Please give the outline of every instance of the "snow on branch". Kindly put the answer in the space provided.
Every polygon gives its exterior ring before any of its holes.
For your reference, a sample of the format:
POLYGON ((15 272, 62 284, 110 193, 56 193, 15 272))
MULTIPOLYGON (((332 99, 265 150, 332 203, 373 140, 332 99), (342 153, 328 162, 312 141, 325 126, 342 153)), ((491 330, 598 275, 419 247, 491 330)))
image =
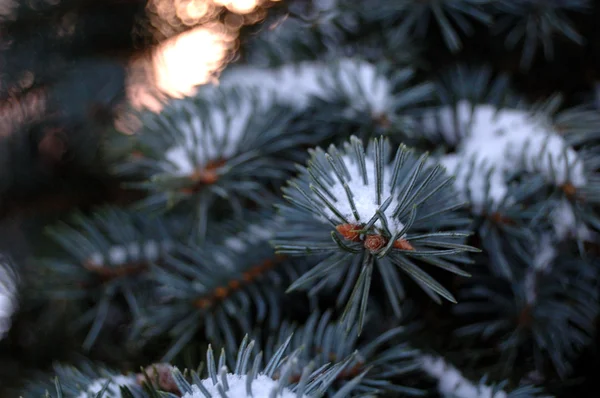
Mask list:
POLYGON ((11 326, 11 317, 15 311, 17 304, 16 300, 17 288, 16 284, 17 282, 17 277, 11 265, 6 258, 0 257, 0 341, 9 330, 11 326))
MULTIPOLYGON (((240 375, 227 373, 223 384, 228 386, 226 393, 228 398, 248 398, 246 387, 249 383, 251 386, 252 396, 258 398, 274 396, 278 398, 310 398, 306 395, 299 395, 287 388, 283 388, 279 394, 271 395, 272 392, 277 390, 279 385, 278 381, 274 380, 267 376, 262 374, 257 375, 254 379, 249 381, 247 375, 240 375)), ((223 388, 221 384, 213 384, 211 378, 202 380, 202 385, 210 395, 210 397, 217 397, 221 396, 219 391, 223 388)), ((198 385, 191 385, 192 392, 186 394, 181 398, 207 398, 198 385)))
POLYGON ((95 398, 106 386, 106 389, 101 397, 112 398, 121 398, 122 396, 120 390, 120 386, 131 387, 136 385, 136 378, 129 376, 117 375, 110 378, 102 378, 94 380, 91 384, 87 386, 86 390, 81 392, 76 398, 95 398))
POLYGON ((309 106, 313 98, 318 98, 324 101, 330 101, 341 95, 352 101, 352 108, 368 109, 377 113, 383 113, 389 109, 394 100, 391 82, 371 63, 357 59, 343 58, 332 64, 318 61, 309 61, 272 69, 247 66, 234 68, 224 73, 220 81, 221 87, 248 87, 263 93, 274 93, 276 100, 300 110, 309 106))
POLYGON ((338 305, 346 304, 345 323, 352 326, 357 320, 362 327, 366 311, 373 268, 377 268, 381 273, 391 305, 399 315, 399 301, 404 297, 402 283, 397 271, 401 269, 427 292, 437 302, 442 297, 450 301, 455 301, 451 293, 419 267, 422 261, 463 276, 469 276, 452 262, 466 261, 467 252, 478 252, 479 250, 464 244, 469 232, 458 228, 467 226, 470 222, 454 211, 462 206, 451 183, 451 179, 439 165, 425 166, 426 156, 419 156, 411 149, 401 145, 393 154, 388 140, 371 140, 366 148, 357 137, 353 136, 340 150, 332 144, 327 152, 320 148, 311 151, 308 167, 300 169, 299 177, 290 181, 283 191, 288 203, 279 206, 280 214, 290 226, 286 231, 279 231, 273 243, 278 253, 304 257, 308 253, 329 255, 297 280, 288 289, 318 289, 328 283, 354 285, 354 293, 349 297, 349 287, 341 289, 338 298, 338 305))
POLYGON ((424 356, 422 359, 422 369, 430 376, 438 380, 438 392, 443 396, 447 398, 508 398, 508 394, 504 391, 482 384, 476 384, 465 378, 458 369, 449 364, 441 357, 437 358, 430 356, 424 356))
MULTIPOLYGON (((585 187, 587 180, 583 163, 574 149, 569 146, 553 127, 550 120, 545 116, 522 110, 510 109, 499 109, 490 105, 474 105, 466 101, 460 101, 456 108, 445 107, 426 119, 423 125, 426 134, 431 134, 433 129, 438 129, 449 144, 458 146, 456 152, 447 154, 441 157, 440 161, 450 173, 456 175, 456 185, 464 200, 470 200, 474 213, 479 214, 496 210, 502 204, 514 204, 515 200, 509 195, 509 184, 510 176, 516 174, 529 173, 541 176, 548 184, 558 187, 571 186, 576 189, 585 187)), ((589 235, 587 230, 577 226, 573 211, 568 203, 561 203, 552 211, 552 218, 556 234, 561 239, 571 232, 584 239, 589 235)))
POLYGON ((223 349, 217 363, 213 350, 210 344, 207 353, 207 362, 208 377, 202 380, 197 373, 191 371, 193 383, 189 383, 178 369, 173 369, 173 377, 180 390, 183 394, 183 398, 246 398, 250 397, 261 398, 320 398, 326 395, 332 398, 344 398, 350 395, 356 388, 364 373, 355 376, 351 382, 334 394, 327 394, 328 389, 342 372, 354 361, 355 353, 342 360, 336 361, 314 370, 314 363, 303 367, 301 377, 297 379, 292 378, 292 372, 298 363, 299 348, 288 355, 283 356, 291 341, 291 335, 268 360, 266 366, 262 366, 263 352, 253 355, 254 341, 249 341, 247 335, 240 346, 234 366, 230 369, 226 363, 226 354, 223 349))

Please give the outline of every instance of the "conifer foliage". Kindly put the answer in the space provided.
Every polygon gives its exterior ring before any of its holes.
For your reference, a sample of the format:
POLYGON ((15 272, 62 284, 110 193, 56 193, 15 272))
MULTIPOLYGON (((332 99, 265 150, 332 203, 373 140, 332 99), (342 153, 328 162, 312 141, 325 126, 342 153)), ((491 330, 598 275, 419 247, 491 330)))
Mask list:
POLYGON ((586 32, 578 32, 574 18, 586 18, 597 7, 585 1, 393 0, 287 0, 269 9, 267 19, 240 39, 239 57, 221 73, 219 84, 204 84, 187 97, 168 100, 160 111, 138 110, 139 130, 129 135, 110 130, 101 148, 106 169, 135 199, 132 204, 110 203, 76 211, 46 225, 27 276, 6 257, 0 258, 0 339, 19 341, 20 311, 37 319, 69 319, 59 326, 72 334, 76 353, 64 352, 53 362, 28 370, 14 393, 23 397, 108 398, 276 398, 415 397, 490 398, 571 397, 590 382, 589 361, 597 361, 597 322, 600 311, 600 118, 593 104, 586 102, 594 90, 534 97, 513 76, 533 78, 556 52, 584 45, 586 32), (488 64, 472 53, 483 45, 503 53, 507 65, 488 64))

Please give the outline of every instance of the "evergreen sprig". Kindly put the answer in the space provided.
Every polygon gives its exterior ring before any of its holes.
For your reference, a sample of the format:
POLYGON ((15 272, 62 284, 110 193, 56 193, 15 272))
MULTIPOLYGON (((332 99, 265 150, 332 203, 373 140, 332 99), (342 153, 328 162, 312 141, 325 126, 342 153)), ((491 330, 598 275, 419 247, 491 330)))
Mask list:
POLYGON ((432 148, 433 152, 443 154, 454 150, 468 133, 476 114, 474 109, 479 105, 490 105, 495 107, 498 111, 507 107, 517 107, 521 99, 513 92, 509 76, 505 74, 495 74, 492 68, 487 65, 460 64, 452 65, 443 70, 432 79, 434 98, 433 104, 416 115, 410 115, 413 119, 414 127, 409 130, 404 142, 412 143, 419 148, 432 148), (463 104, 469 104, 466 108, 463 104))
MULTIPOLYGON (((591 149, 596 147, 600 142, 600 116, 596 108, 588 105, 583 105, 565 109, 548 108, 548 112, 553 121, 555 127, 565 138, 570 145, 579 149, 591 149)), ((563 103, 557 101, 559 106, 563 103)), ((592 170, 597 170, 597 168, 592 168, 592 170)))
POLYGON ((387 28, 394 31, 398 40, 407 37, 423 38, 427 34, 432 20, 439 26, 446 46, 453 52, 459 51, 462 47, 461 34, 471 35, 474 31, 475 22, 489 26, 492 22, 492 17, 488 10, 485 6, 489 4, 489 0, 403 0, 394 2, 386 1, 381 1, 376 6, 370 5, 364 10, 373 19, 384 23, 387 28))
MULTIPOLYGON (((208 379, 203 379, 195 372, 191 372, 192 383, 188 382, 184 376, 179 370, 175 369, 173 373, 174 378, 184 398, 235 398, 245 396, 254 396, 259 389, 258 397, 288 397, 292 396, 310 398, 324 397, 330 386, 350 365, 354 359, 354 354, 340 360, 317 367, 312 363, 303 367, 300 377, 294 377, 293 372, 297 365, 300 349, 286 355, 292 336, 285 340, 268 360, 266 366, 262 367, 263 352, 253 357, 252 353, 256 341, 248 341, 247 335, 239 347, 236 361, 232 369, 227 367, 227 356, 225 350, 222 350, 217 363, 211 346, 207 352, 207 365, 208 379)), ((342 389, 332 396, 334 398, 343 398, 349 396, 364 375, 364 372, 354 376, 352 380, 342 389)), ((170 393, 168 397, 178 397, 170 393)))
POLYGON ((367 139, 381 134, 396 135, 410 128, 409 115, 413 114, 433 97, 433 85, 427 82, 415 83, 415 70, 408 68, 401 68, 384 63, 376 65, 357 58, 344 58, 328 66, 320 77, 322 91, 312 99, 308 112, 312 114, 307 128, 317 131, 323 136, 331 135, 334 130, 337 142, 345 141, 353 134, 367 139))
POLYGON ((163 360, 170 360, 201 332, 210 343, 224 345, 230 351, 236 348, 238 336, 236 330, 247 331, 259 324, 268 330, 276 330, 280 322, 283 293, 286 286, 294 280, 305 267, 302 261, 276 256, 269 242, 275 229, 279 228, 278 221, 263 213, 259 223, 252 223, 253 218, 246 213, 245 218, 248 224, 237 221, 211 227, 210 235, 215 237, 199 244, 179 245, 165 257, 160 267, 153 267, 152 276, 158 287, 153 301, 143 309, 136 322, 134 334, 139 342, 143 343, 155 337, 168 336, 174 341, 163 360), (228 234, 234 230, 238 233, 228 234))
POLYGON ((596 134, 598 119, 581 110, 559 110, 560 102, 556 96, 540 104, 529 104, 512 94, 505 78, 492 79, 485 70, 459 68, 456 72, 451 72, 439 82, 437 91, 444 106, 425 112, 416 123, 422 128, 424 138, 414 140, 435 146, 440 161, 456 179, 456 186, 460 196, 470 204, 469 212, 475 220, 473 228, 477 230, 484 249, 491 254, 490 263, 499 276, 510 278, 512 273, 509 257, 514 253, 525 254, 526 248, 540 240, 536 229, 554 229, 561 240, 573 238, 583 241, 594 240, 592 231, 598 228, 597 204, 598 198, 598 180, 593 153, 587 156, 570 144, 569 136, 582 145, 581 136, 596 134), (489 83, 483 90, 478 83, 489 83), (474 87, 459 89, 456 85, 474 87))
POLYGON ((310 134, 291 131, 289 127, 295 111, 274 101, 275 95, 265 91, 258 93, 238 88, 214 88, 208 91, 202 90, 195 96, 172 102, 158 114, 148 112, 142 115, 143 129, 134 136, 137 144, 132 156, 115 165, 114 172, 129 177, 140 176, 146 180, 129 185, 150 193, 146 198, 137 203, 136 207, 146 211, 159 212, 167 210, 176 204, 185 203, 196 213, 199 235, 204 236, 209 220, 214 219, 216 209, 226 207, 227 211, 240 215, 248 202, 257 205, 268 206, 275 198, 273 191, 290 176, 295 161, 302 160, 302 152, 296 148, 310 141, 310 134))
POLYGON ((455 313, 464 318, 467 323, 455 331, 458 337, 476 336, 486 341, 493 340, 503 356, 498 362, 504 375, 510 377, 513 366, 525 350, 533 352, 533 361, 537 371, 544 375, 545 363, 550 362, 560 377, 565 378, 572 369, 573 361, 581 350, 590 342, 595 330, 595 320, 599 313, 597 282, 598 273, 595 265, 577 257, 577 253, 570 254, 568 247, 543 239, 531 250, 525 264, 514 258, 516 277, 511 281, 494 277, 484 273, 472 278, 460 293, 461 302, 455 308, 455 313))
POLYGON ((315 59, 318 55, 326 50, 318 32, 314 30, 307 30, 305 24, 299 19, 286 14, 282 15, 269 16, 267 21, 256 35, 250 38, 243 50, 243 55, 249 64, 264 67, 277 67, 282 65, 315 59))
POLYGON ((516 1, 498 1, 493 3, 496 20, 492 29, 493 33, 506 35, 505 44, 509 49, 513 49, 522 42, 522 52, 520 67, 524 70, 529 69, 540 46, 546 59, 552 59, 554 54, 554 41, 557 34, 562 36, 577 44, 581 45, 585 42, 582 37, 577 31, 568 17, 567 12, 581 12, 589 9, 591 3, 587 0, 574 0, 570 1, 554 0, 541 1, 533 0, 516 1))
POLYGON ((505 380, 498 382, 494 382, 490 380, 488 375, 484 375, 476 383, 468 379, 456 368, 442 357, 424 356, 421 359, 423 370, 432 378, 437 381, 437 390, 441 397, 448 398, 484 397, 495 398, 552 398, 545 394, 542 388, 532 385, 522 383, 517 387, 509 390, 509 380, 505 380))
MULTIPOLYGON (((356 396, 380 396, 388 394, 400 394, 404 396, 420 396, 426 392, 399 384, 402 377, 414 377, 421 366, 417 358, 419 351, 411 347, 406 341, 411 331, 410 327, 394 327, 382 333, 371 333, 372 340, 358 339, 356 324, 349 334, 344 324, 336 320, 332 320, 332 311, 321 313, 317 311, 312 313, 305 323, 300 326, 287 322, 282 323, 278 334, 268 336, 264 351, 268 357, 286 340, 286 336, 293 335, 288 350, 302 348, 298 355, 298 362, 293 373, 299 377, 303 366, 310 363, 320 366, 348 357, 356 352, 357 354, 344 372, 340 374, 331 386, 327 395, 331 396, 351 381, 356 375, 364 372, 364 376, 354 389, 356 396)), ((374 327, 372 318, 369 323, 374 327)))
POLYGON ((52 378, 40 378, 34 382, 28 383, 21 392, 20 397, 25 398, 72 398, 76 397, 87 398, 102 398, 125 397, 122 393, 124 389, 131 395, 126 397, 140 398, 145 397, 135 375, 124 375, 99 364, 84 361, 75 366, 69 366, 54 364, 52 378))
POLYGON ((92 217, 79 213, 73 215, 70 223, 64 222, 47 228, 48 235, 63 249, 65 254, 61 257, 49 257, 40 259, 41 269, 40 274, 49 276, 52 282, 49 293, 53 296, 73 300, 90 300, 92 304, 91 308, 86 309, 78 323, 82 326, 92 324, 83 345, 84 349, 91 349, 108 318, 111 309, 120 298, 124 299, 132 316, 137 316, 143 301, 149 296, 153 288, 149 276, 150 263, 158 262, 173 246, 175 241, 179 239, 179 230, 161 218, 149 218, 136 213, 109 207, 96 209, 92 217))
POLYGON ((497 73, 488 65, 480 65, 459 63, 451 66, 443 70, 436 78, 434 82, 435 86, 434 90, 439 100, 441 105, 455 105, 462 100, 467 100, 471 103, 476 104, 488 104, 496 106, 498 108, 514 105, 518 102, 518 98, 512 88, 509 75, 502 73, 497 73))
POLYGON ((296 1, 292 0, 288 4, 287 10, 290 17, 298 21, 305 29, 309 29, 317 34, 319 39, 328 50, 333 51, 339 46, 343 46, 351 35, 359 29, 361 21, 360 7, 353 2, 345 0, 333 2, 312 1, 308 2, 304 1, 296 1))
MULTIPOLYGON (((566 206, 571 210, 578 225, 583 226, 590 229, 583 235, 589 235, 592 230, 600 234, 600 216, 598 212, 600 204, 600 164, 598 155, 596 151, 595 141, 600 137, 600 117, 597 111, 583 106, 560 109, 564 101, 560 95, 551 98, 540 111, 548 117, 554 129, 560 133, 569 147, 577 151, 579 162, 568 165, 570 169, 563 172, 570 176, 581 174, 586 184, 578 184, 570 180, 561 185, 551 187, 549 197, 557 203, 558 208, 566 206)), ((576 234, 574 238, 582 238, 576 234)))
POLYGON ((466 227, 468 220, 456 215, 463 204, 457 200, 452 183, 441 166, 427 164, 425 155, 419 157, 412 151, 401 145, 393 154, 387 140, 372 140, 366 151, 358 138, 352 136, 341 151, 332 145, 327 152, 319 148, 312 150, 308 167, 300 168, 299 175, 284 188, 284 195, 288 203, 279 206, 280 214, 289 227, 277 233, 274 243, 278 253, 304 256, 318 254, 326 258, 291 284, 289 291, 310 286, 314 293, 329 283, 341 287, 336 304, 345 305, 344 320, 348 328, 358 322, 358 333, 362 331, 373 271, 377 269, 384 284, 388 299, 396 314, 400 314, 400 301, 404 295, 399 269, 421 286, 435 301, 440 302, 439 296, 454 302, 452 294, 423 270, 422 265, 429 264, 462 276, 469 276, 456 265, 471 262, 464 253, 478 250, 464 244, 469 232, 458 228, 466 227))

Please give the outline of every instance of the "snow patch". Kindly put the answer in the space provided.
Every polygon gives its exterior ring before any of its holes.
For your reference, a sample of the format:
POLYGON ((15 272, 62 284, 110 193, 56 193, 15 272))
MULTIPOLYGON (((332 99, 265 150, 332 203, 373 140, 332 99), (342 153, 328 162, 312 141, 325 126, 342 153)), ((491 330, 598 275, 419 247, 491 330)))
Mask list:
MULTIPOLYGON (((457 152, 443 156, 438 160, 448 171, 456 177, 455 185, 464 200, 470 201, 474 212, 480 214, 490 207, 492 212, 502 204, 510 205, 515 202, 508 195, 507 176, 515 172, 526 172, 540 174, 548 182, 558 187, 568 182, 576 188, 584 187, 587 181, 583 164, 574 149, 570 147, 554 128, 547 117, 522 110, 500 109, 490 105, 478 105, 474 106, 467 101, 460 101, 456 108, 446 107, 425 117, 422 127, 427 135, 438 131, 449 144, 457 145, 457 152)), ((583 238, 589 237, 589 231, 577 224, 571 206, 566 202, 557 207, 552 216, 555 231, 560 239, 570 234, 583 238)))
POLYGON ((422 359, 422 369, 430 376, 438 380, 438 392, 443 396, 449 398, 507 398, 508 394, 503 391, 496 391, 491 387, 483 385, 477 385, 468 380, 455 368, 445 362, 443 358, 435 358, 431 356, 424 356, 422 359))
POLYGON ((337 91, 342 93, 348 99, 350 99, 350 106, 351 110, 362 111, 369 111, 374 114, 383 114, 387 113, 392 109, 393 101, 392 88, 390 82, 385 76, 378 72, 374 65, 366 62, 349 59, 343 59, 339 65, 339 70, 331 70, 327 79, 328 86, 327 90, 333 92, 337 91))
MULTIPOLYGON (((463 167, 473 174, 470 181, 466 181, 467 170, 458 176, 457 185, 462 192, 467 192, 467 186, 471 189, 472 197, 464 199, 470 199, 475 207, 482 210, 486 197, 483 182, 487 181, 487 174, 491 173, 489 201, 497 205, 505 199, 507 189, 505 178, 507 174, 516 171, 534 172, 542 174, 546 180, 558 186, 570 181, 575 187, 583 187, 586 182, 583 166, 574 149, 570 148, 561 136, 555 131, 547 118, 521 110, 501 109, 488 105, 478 105, 474 107, 466 101, 461 101, 455 110, 448 108, 442 110, 440 131, 450 142, 458 140, 457 153, 442 157, 441 161, 452 174, 465 162, 475 161, 475 171, 468 167, 463 167)), ((433 122, 425 122, 424 127, 433 128, 433 122)))
POLYGON ((225 246, 237 252, 240 252, 246 249, 246 244, 240 239, 236 237, 230 237, 225 240, 225 246))
POLYGON ((593 240, 593 234, 591 230, 584 225, 578 220, 570 203, 566 200, 561 200, 551 212, 551 216, 553 223, 554 230, 560 241, 568 237, 574 237, 580 240, 589 241, 593 240))
MULTIPOLYGON (((343 215, 349 222, 359 224, 369 222, 375 215, 380 206, 377 202, 377 193, 375 173, 375 161, 369 158, 365 158, 367 181, 365 185, 358 161, 350 156, 342 156, 341 159, 348 169, 351 179, 345 179, 342 183, 333 171, 330 175, 335 182, 327 187, 332 196, 326 195, 337 211, 343 215), (359 217, 357 221, 353 211, 352 206, 343 185, 346 184, 353 195, 353 200, 359 217)), ((383 212, 387 219, 388 226, 392 234, 401 231, 405 225, 392 215, 400 205, 397 192, 392 194, 391 189, 393 185, 391 178, 393 171, 391 167, 385 165, 382 170, 383 178, 381 201, 382 205, 391 195, 392 199, 390 204, 383 212)), ((323 211, 328 218, 340 223, 345 223, 329 207, 324 204, 323 211)), ((379 228, 383 228, 383 223, 379 219, 374 225, 379 228)), ((322 200, 315 195, 316 200, 320 202, 322 200)))
POLYGON ((224 109, 216 105, 203 115, 206 119, 202 120, 196 109, 191 105, 187 104, 183 105, 191 119, 178 117, 174 129, 180 133, 179 142, 166 151, 165 158, 175 168, 174 173, 181 176, 189 175, 205 166, 211 161, 232 157, 237 151, 238 145, 247 132, 247 126, 255 110, 253 102, 249 99, 235 102, 235 109, 224 109))
POLYGON ((325 98, 329 95, 322 83, 322 76, 325 65, 317 62, 303 62, 295 65, 288 65, 277 68, 263 68, 247 66, 232 68, 221 76, 219 85, 226 88, 237 87, 248 88, 258 93, 269 93, 274 95, 276 101, 297 109, 303 109, 308 106, 313 96, 325 98))
POLYGON ((270 69, 244 66, 232 69, 222 75, 219 84, 223 87, 239 87, 250 88, 263 95, 274 94, 277 101, 300 110, 305 109, 314 97, 327 101, 332 100, 336 93, 340 93, 350 100, 350 109, 378 113, 384 113, 390 110, 393 102, 392 88, 388 79, 382 74, 378 72, 375 65, 358 59, 344 58, 331 65, 321 62, 302 62, 295 65, 287 65, 277 68, 270 69))
POLYGON ((154 240, 150 240, 143 243, 133 242, 123 245, 114 245, 109 248, 106 255, 100 252, 95 252, 90 255, 88 259, 94 266, 103 266, 108 264, 113 265, 122 265, 132 261, 138 261, 142 260, 152 262, 157 260, 163 252, 168 250, 173 246, 169 241, 159 242, 154 240))
POLYGON ((248 231, 250 235, 250 238, 254 241, 262 240, 266 240, 272 238, 274 234, 273 231, 266 226, 262 225, 253 224, 248 227, 248 231))
POLYGON ((538 246, 536 250, 536 254, 534 258, 533 265, 534 269, 538 271, 545 272, 549 272, 552 264, 558 254, 555 247, 556 245, 550 234, 543 234, 538 244, 538 246))
POLYGON ((274 237, 274 229, 270 222, 267 224, 251 224, 241 232, 225 239, 224 244, 226 247, 235 252, 240 253, 244 251, 248 248, 248 245, 259 244, 264 242, 274 237))
MULTIPOLYGON (((225 389, 228 398, 270 398, 272 391, 278 388, 278 382, 265 375, 259 374, 251 383, 252 396, 246 393, 246 388, 247 376, 243 375, 227 374, 226 378, 229 389, 225 389)), ((212 379, 208 378, 201 381, 203 386, 209 392, 211 397, 221 397, 218 388, 222 384, 213 384, 212 379)), ((192 385, 192 393, 185 394, 182 398, 207 398, 197 385, 192 385)), ((295 398, 298 396, 288 388, 284 388, 280 394, 276 395, 277 398, 295 398)), ((302 394, 302 398, 310 398, 307 396, 302 394)))
POLYGON ((8 264, 4 264, 0 263, 0 341, 6 334, 11 326, 11 318, 17 307, 17 302, 16 298, 17 290, 16 286, 17 278, 13 271, 8 264))
POLYGON ((122 396, 120 392, 120 386, 132 387, 136 385, 136 378, 120 375, 118 375, 113 377, 96 379, 88 386, 86 390, 81 392, 76 398, 95 398, 109 380, 111 381, 106 391, 103 396, 103 398, 121 398, 122 396))

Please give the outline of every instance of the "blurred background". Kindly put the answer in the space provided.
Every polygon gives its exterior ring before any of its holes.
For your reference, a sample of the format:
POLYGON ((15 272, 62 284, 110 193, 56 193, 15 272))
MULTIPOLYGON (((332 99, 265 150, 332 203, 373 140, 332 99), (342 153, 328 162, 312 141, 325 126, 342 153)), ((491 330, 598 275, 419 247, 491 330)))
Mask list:
MULTIPOLYGON (((145 107, 159 112, 163 99, 193 94, 197 85, 214 81, 226 64, 236 60, 244 29, 264 20, 268 11, 281 6, 280 1, 256 0, 0 0, 0 253, 6 253, 20 269, 21 278, 27 278, 27 259, 32 252, 44 252, 44 240, 39 238, 43 225, 77 208, 84 210, 103 202, 124 203, 132 199, 120 189, 120 182, 108 177, 99 150, 105 136, 116 131, 131 134, 137 128, 131 112, 145 107)), ((77 352, 61 320, 40 318, 38 308, 22 308, 9 325, 0 325, 0 397, 10 396, 3 390, 17 386, 23 377, 31 377, 30 369, 45 369, 65 352, 77 352)), ((0 292, 15 286, 8 270, 0 267, 0 292)), ((0 302, 0 315, 14 311, 10 302, 0 302)))

